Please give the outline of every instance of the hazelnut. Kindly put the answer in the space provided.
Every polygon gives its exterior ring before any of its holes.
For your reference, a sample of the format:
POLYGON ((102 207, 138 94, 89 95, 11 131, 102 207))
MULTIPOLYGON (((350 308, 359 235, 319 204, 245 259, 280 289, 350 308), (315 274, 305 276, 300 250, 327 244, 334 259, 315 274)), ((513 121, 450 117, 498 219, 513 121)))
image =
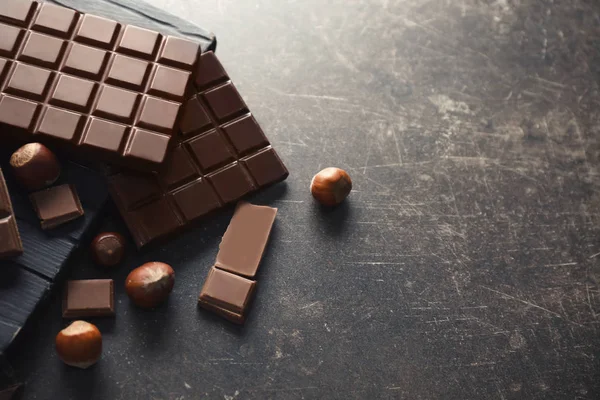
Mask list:
POLYGON ((311 182, 311 192, 314 198, 322 204, 326 206, 334 206, 340 204, 348 195, 352 188, 352 182, 350 177, 347 172, 339 168, 330 167, 322 170, 314 176, 311 182))
POLYGON ((30 143, 21 147, 13 153, 10 159, 10 164, 13 170, 14 176, 22 187, 29 191, 37 191, 53 184, 60 177, 60 166, 55 154, 45 146, 39 143, 30 143))
POLYGON ((174 285, 174 270, 167 264, 160 262, 148 262, 130 272, 126 279, 125 288, 128 295, 133 302, 140 307, 145 308, 151 308, 155 307, 164 301, 170 293, 174 285))
POLYGON ((56 338, 56 346, 57 352, 61 360, 68 365, 84 369, 89 367, 97 362, 101 355, 102 349, 102 337, 100 332, 96 326, 90 323, 79 320, 73 322, 67 327, 59 332, 56 338))
POLYGON ((111 267, 120 263, 124 257, 125 251, 125 239, 119 233, 113 232, 105 232, 97 235, 91 243, 91 251, 94 262, 98 265, 106 267, 111 267))

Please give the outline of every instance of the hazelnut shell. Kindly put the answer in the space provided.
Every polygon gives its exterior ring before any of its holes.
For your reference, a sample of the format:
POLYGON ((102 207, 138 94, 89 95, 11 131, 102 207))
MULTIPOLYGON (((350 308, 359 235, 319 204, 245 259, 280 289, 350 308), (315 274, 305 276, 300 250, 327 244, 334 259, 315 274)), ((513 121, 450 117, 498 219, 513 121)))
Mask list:
POLYGON ((102 349, 102 337, 100 332, 96 326, 90 323, 83 321, 75 321, 67 327, 59 332, 56 338, 56 350, 61 360, 68 365, 84 369, 89 367, 97 362, 101 355, 102 349))
POLYGON ((311 182, 311 192, 314 198, 322 204, 326 206, 334 206, 340 204, 348 195, 352 188, 352 181, 347 172, 339 168, 331 167, 324 169, 315 175, 311 182))
POLYGON ((144 308, 154 308, 167 299, 174 285, 174 271, 168 264, 160 262, 149 262, 131 271, 126 279, 125 286, 126 291, 130 299, 138 306, 144 308))
POLYGON ((16 179, 23 188, 29 191, 37 191, 53 184, 59 178, 61 170, 60 165, 54 153, 45 146, 39 143, 30 143, 21 147, 13 153, 10 159, 10 164, 16 179))

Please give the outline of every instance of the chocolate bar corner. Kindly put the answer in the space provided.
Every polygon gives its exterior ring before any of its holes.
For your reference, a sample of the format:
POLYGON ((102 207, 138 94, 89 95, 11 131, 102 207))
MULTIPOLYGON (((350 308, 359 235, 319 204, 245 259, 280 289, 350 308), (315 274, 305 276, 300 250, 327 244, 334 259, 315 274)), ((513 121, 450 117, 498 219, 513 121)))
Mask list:
POLYGON ((214 211, 225 207, 260 189, 288 178, 288 171, 213 52, 208 52, 201 55, 194 84, 196 93, 187 101, 181 122, 181 132, 160 174, 145 174, 123 171, 109 178, 109 190, 138 247, 142 247, 152 242, 172 236, 214 211))
POLYGON ((71 152, 145 171, 158 170, 163 163, 173 137, 176 133, 181 112, 181 105, 187 97, 187 90, 197 63, 200 47, 197 43, 89 14, 85 14, 53 4, 28 0, 1 0, 0 5, 0 81, 0 127, 9 128, 0 130, 0 136, 12 134, 20 139, 46 142, 71 152))

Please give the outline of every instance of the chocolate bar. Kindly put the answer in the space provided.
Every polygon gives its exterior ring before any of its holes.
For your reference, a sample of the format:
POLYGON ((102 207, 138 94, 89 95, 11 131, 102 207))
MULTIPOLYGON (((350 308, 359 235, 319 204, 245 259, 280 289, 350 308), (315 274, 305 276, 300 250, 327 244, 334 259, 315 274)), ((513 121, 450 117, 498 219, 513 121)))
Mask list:
POLYGON ((224 207, 261 188, 283 180, 288 176, 288 171, 271 145, 213 52, 207 52, 200 57, 194 85, 197 92, 186 104, 180 127, 181 131, 161 173, 143 174, 126 171, 112 176, 109 180, 109 191, 139 248, 159 239, 171 236, 214 211, 224 207))
POLYGON ((198 302, 199 306, 220 315, 234 323, 240 324, 244 323, 250 301, 255 289, 256 282, 247 278, 255 276, 272 228, 277 211, 276 208, 254 205, 244 202, 240 202, 237 207, 221 242, 215 266, 211 269, 199 296, 198 302))
POLYGON ((270 235, 271 229, 277 213, 276 208, 253 205, 245 202, 240 202, 222 239, 215 263, 215 267, 252 279, 256 274, 270 235))
POLYGON ((112 316, 115 314, 114 303, 114 285, 112 279, 96 279, 94 280, 76 280, 68 281, 64 294, 62 306, 63 310, 62 314, 63 318, 74 318, 89 317, 112 316))
POLYGON ((20 255, 23 251, 23 247, 18 228, 5 180, 1 168, 0 171, 0 259, 9 258, 20 255))
POLYGON ((199 47, 197 43, 114 21, 47 3, 41 3, 31 0, 1 0, 0 8, 0 126, 19 128, 0 130, 0 135, 12 134, 23 140, 33 139, 54 144, 79 155, 83 154, 139 170, 156 170, 164 161, 171 138, 177 127, 182 102, 187 98, 186 90, 198 58, 199 47))
POLYGON ((74 185, 64 184, 36 192, 30 195, 31 202, 40 220, 42 229, 51 229, 66 223, 82 216, 84 212, 74 185))

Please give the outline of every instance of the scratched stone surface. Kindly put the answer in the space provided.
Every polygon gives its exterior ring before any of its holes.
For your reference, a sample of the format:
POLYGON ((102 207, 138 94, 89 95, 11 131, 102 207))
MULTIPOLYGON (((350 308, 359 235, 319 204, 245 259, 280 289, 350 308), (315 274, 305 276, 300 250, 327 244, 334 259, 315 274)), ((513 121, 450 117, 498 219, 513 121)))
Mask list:
MULTIPOLYGON (((258 278, 258 290, 248 322, 241 330, 196 308, 196 299, 232 212, 218 214, 202 227, 147 253, 136 254, 132 249, 124 266, 110 273, 94 268, 84 257, 71 276, 116 278, 117 318, 97 321, 104 335, 104 357, 92 370, 78 371, 63 367, 54 355, 53 338, 62 325, 58 295, 26 336, 15 365, 27 382, 26 398, 39 399, 438 399, 594 399, 600 398, 600 236, 599 219, 600 97, 597 86, 600 75, 600 4, 594 1, 510 0, 305 0, 151 0, 152 4, 218 33, 220 58, 292 174, 288 181, 250 199, 280 208, 275 230, 258 278), (130 269, 148 259, 172 263, 178 279, 168 305, 145 313, 129 305, 121 283, 130 269), (308 188, 313 173, 330 164, 344 168, 353 176, 354 189, 347 203, 333 211, 323 211, 312 202, 308 188)), ((123 230, 123 224, 115 217, 105 226, 123 230)))

